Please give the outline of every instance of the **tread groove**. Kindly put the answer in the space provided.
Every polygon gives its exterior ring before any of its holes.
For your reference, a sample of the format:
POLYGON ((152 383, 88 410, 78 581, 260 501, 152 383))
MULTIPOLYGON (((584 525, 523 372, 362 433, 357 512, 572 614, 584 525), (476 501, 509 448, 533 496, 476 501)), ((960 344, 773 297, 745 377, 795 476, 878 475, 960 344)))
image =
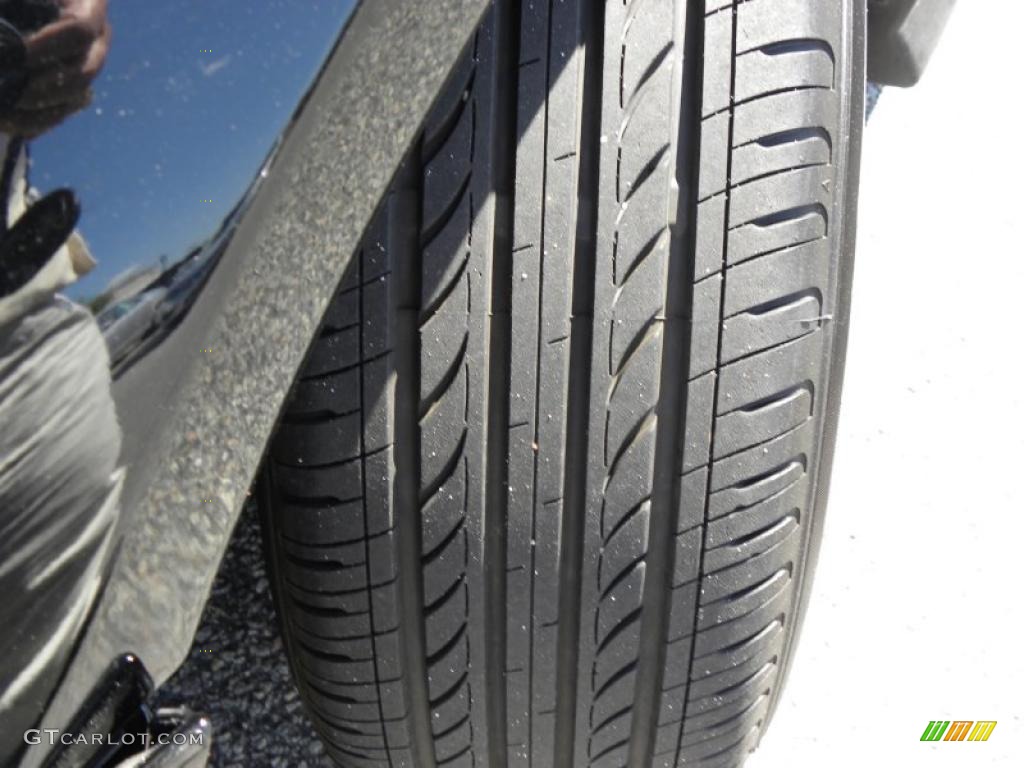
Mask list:
POLYGON ((485 454, 484 545, 485 593, 485 682, 486 721, 488 726, 487 761, 492 768, 503 768, 508 764, 505 665, 507 636, 505 608, 507 585, 506 561, 508 512, 509 392, 511 383, 513 238, 517 103, 520 72, 520 2, 509 0, 496 6, 494 35, 498 41, 495 70, 497 94, 491 152, 494 159, 493 180, 495 194, 493 235, 490 258, 490 283, 486 394, 485 454))
MULTIPOLYGON (((727 225, 723 227, 720 268, 721 274, 718 313, 718 326, 716 336, 715 368, 720 371, 722 367, 723 345, 722 323, 726 304, 726 292, 729 239, 729 229, 728 225, 732 200, 731 179, 733 154, 729 151, 726 156, 724 209, 723 220, 727 225)), ((737 67, 736 62, 739 19, 737 3, 733 0, 728 10, 732 14, 731 33, 731 49, 729 61, 729 97, 728 124, 726 146, 731 147, 734 142, 735 102, 737 67)), ((704 580, 705 555, 708 545, 709 527, 708 523, 711 487, 710 483, 705 487, 701 516, 702 523, 700 552, 698 556, 697 578, 698 592, 704 580)), ((683 738, 691 697, 689 687, 683 700, 681 717, 677 736, 674 764, 679 764, 683 749, 683 738)), ((709 443, 712 453, 715 442, 715 432, 720 376, 716 376, 712 385, 710 434, 709 443)), ((697 642, 689 642, 687 671, 684 679, 690 682, 693 678, 697 642)), ((691 638, 696 638, 699 627, 700 611, 695 611, 690 633, 691 638)))
MULTIPOLYGON (((577 93, 578 147, 572 252, 571 313, 570 323, 566 427, 566 435, 579 435, 580 439, 567 441, 563 475, 564 492, 559 560, 559 606, 579 606, 581 599, 587 495, 587 465, 591 439, 588 428, 591 399, 591 351, 593 347, 596 268, 594 257, 597 238, 597 195, 588 192, 598 187, 601 149, 602 75, 604 64, 604 3, 581 2, 576 8, 583 52, 582 80, 577 93)), ((579 681, 578 650, 581 633, 581 617, 579 609, 565 610, 557 628, 555 726, 552 766, 572 766, 575 759, 579 681)))

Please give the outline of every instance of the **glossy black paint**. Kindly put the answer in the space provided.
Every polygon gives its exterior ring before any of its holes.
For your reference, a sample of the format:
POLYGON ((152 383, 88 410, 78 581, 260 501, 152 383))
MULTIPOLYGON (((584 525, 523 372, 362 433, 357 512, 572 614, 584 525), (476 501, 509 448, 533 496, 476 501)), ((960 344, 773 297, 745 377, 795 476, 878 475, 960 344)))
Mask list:
MULTIPOLYGON (((84 734, 94 731, 104 733, 109 737, 96 744, 89 739, 63 744, 59 738, 47 758, 44 768, 74 768, 78 766, 112 766, 141 750, 141 745, 136 740, 137 735, 146 733, 150 730, 151 715, 144 705, 152 692, 152 681, 139 659, 130 653, 112 661, 107 671, 94 687, 69 729, 72 734, 84 734), (126 744, 125 734, 131 734, 131 744, 126 744)), ((42 736, 43 744, 50 745, 49 734, 36 734, 42 736)))
MULTIPOLYGON (((159 299, 156 316, 114 366, 111 390, 120 425, 124 479, 116 528, 104 557, 104 582, 68 664, 56 657, 29 715, 37 727, 68 728, 112 658, 133 650, 160 684, 185 657, 215 572, 284 398, 351 252, 426 110, 484 8, 483 0, 367 0, 355 10, 352 3, 208 3, 174 0, 159 4, 111 3, 116 39, 91 107, 33 143, 30 181, 42 191, 68 185, 82 200, 80 231, 100 266, 65 292, 97 311, 144 293, 159 299), (229 59, 203 60, 218 34, 230 36, 229 59), (168 75, 176 66, 197 68, 190 78, 168 75), (216 82, 242 60, 234 83, 216 82), (313 8, 326 14, 311 22, 313 8)), ((22 746, 22 733, 4 730, 0 738, 0 764, 22 746)), ((39 766, 47 758, 43 749, 28 749, 20 765, 39 766)))

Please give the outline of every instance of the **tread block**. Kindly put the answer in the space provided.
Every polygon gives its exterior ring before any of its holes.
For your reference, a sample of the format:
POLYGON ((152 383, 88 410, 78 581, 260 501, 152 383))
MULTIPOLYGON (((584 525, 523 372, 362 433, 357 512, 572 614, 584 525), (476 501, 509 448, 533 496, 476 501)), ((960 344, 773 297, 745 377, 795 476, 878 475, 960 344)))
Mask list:
POLYGON ((822 334, 814 333, 727 365, 721 369, 717 413, 726 414, 737 409, 746 408, 756 413, 762 401, 775 399, 806 381, 815 381, 818 377, 821 365, 822 334))
POLYGON ((831 151, 833 140, 831 128, 835 123, 839 108, 839 100, 835 91, 823 89, 800 89, 780 92, 739 105, 735 109, 733 127, 733 147, 741 148, 751 143, 789 135, 795 132, 810 130, 820 131, 820 135, 827 138, 831 151))
POLYGON ((743 102, 793 88, 832 88, 834 79, 834 65, 829 51, 818 48, 798 49, 787 49, 783 47, 776 52, 768 53, 764 49, 749 51, 736 59, 736 101, 743 102))
POLYGON ((741 313, 726 320, 722 327, 722 363, 731 362, 768 348, 796 339, 813 332, 821 327, 821 298, 813 291, 808 295, 799 295, 789 298, 787 303, 762 311, 741 313))
POLYGON ((791 170, 753 181, 736 187, 732 192, 730 209, 729 226, 733 228, 775 216, 779 212, 814 205, 827 209, 830 205, 833 173, 830 167, 811 167, 791 170))
POLYGON ((811 417, 813 408, 813 394, 808 385, 803 384, 783 390, 778 396, 756 406, 734 410, 716 419, 716 427, 714 451, 716 457, 727 456, 752 446, 757 446, 804 423, 811 417))
POLYGON ((816 0, 752 0, 737 6, 737 33, 736 52, 741 55, 749 51, 789 41, 805 42, 810 41, 824 43, 834 60, 831 41, 840 39, 842 18, 833 7, 816 0))
POLYGON ((725 317, 729 318, 739 313, 762 307, 783 298, 803 294, 820 296, 820 286, 825 284, 828 278, 829 262, 829 242, 823 238, 794 247, 775 252, 730 268, 725 293, 725 317))
POLYGON ((751 221, 728 232, 728 262, 730 266, 743 263, 750 259, 782 249, 825 238, 828 234, 828 213, 823 206, 812 203, 789 208, 757 221, 751 221))

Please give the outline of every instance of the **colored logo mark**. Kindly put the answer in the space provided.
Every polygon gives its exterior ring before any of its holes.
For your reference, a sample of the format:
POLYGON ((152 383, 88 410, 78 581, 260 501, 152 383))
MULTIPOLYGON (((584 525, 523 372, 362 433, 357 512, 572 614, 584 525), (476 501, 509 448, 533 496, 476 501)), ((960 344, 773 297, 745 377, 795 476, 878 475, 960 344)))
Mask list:
POLYGON ((920 741, 987 741, 998 721, 930 721, 921 737, 920 741))

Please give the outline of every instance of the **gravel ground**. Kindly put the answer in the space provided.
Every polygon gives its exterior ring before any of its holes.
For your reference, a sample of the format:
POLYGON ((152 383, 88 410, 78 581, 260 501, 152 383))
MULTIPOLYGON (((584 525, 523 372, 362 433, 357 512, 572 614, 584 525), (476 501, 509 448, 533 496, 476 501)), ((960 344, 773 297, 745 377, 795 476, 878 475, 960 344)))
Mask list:
POLYGON ((212 768, 280 766, 307 768, 331 766, 305 713, 289 672, 275 614, 264 563, 258 513, 253 503, 243 511, 218 575, 188 659, 178 672, 160 689, 160 705, 186 704, 211 716, 215 728, 211 764, 212 768))

